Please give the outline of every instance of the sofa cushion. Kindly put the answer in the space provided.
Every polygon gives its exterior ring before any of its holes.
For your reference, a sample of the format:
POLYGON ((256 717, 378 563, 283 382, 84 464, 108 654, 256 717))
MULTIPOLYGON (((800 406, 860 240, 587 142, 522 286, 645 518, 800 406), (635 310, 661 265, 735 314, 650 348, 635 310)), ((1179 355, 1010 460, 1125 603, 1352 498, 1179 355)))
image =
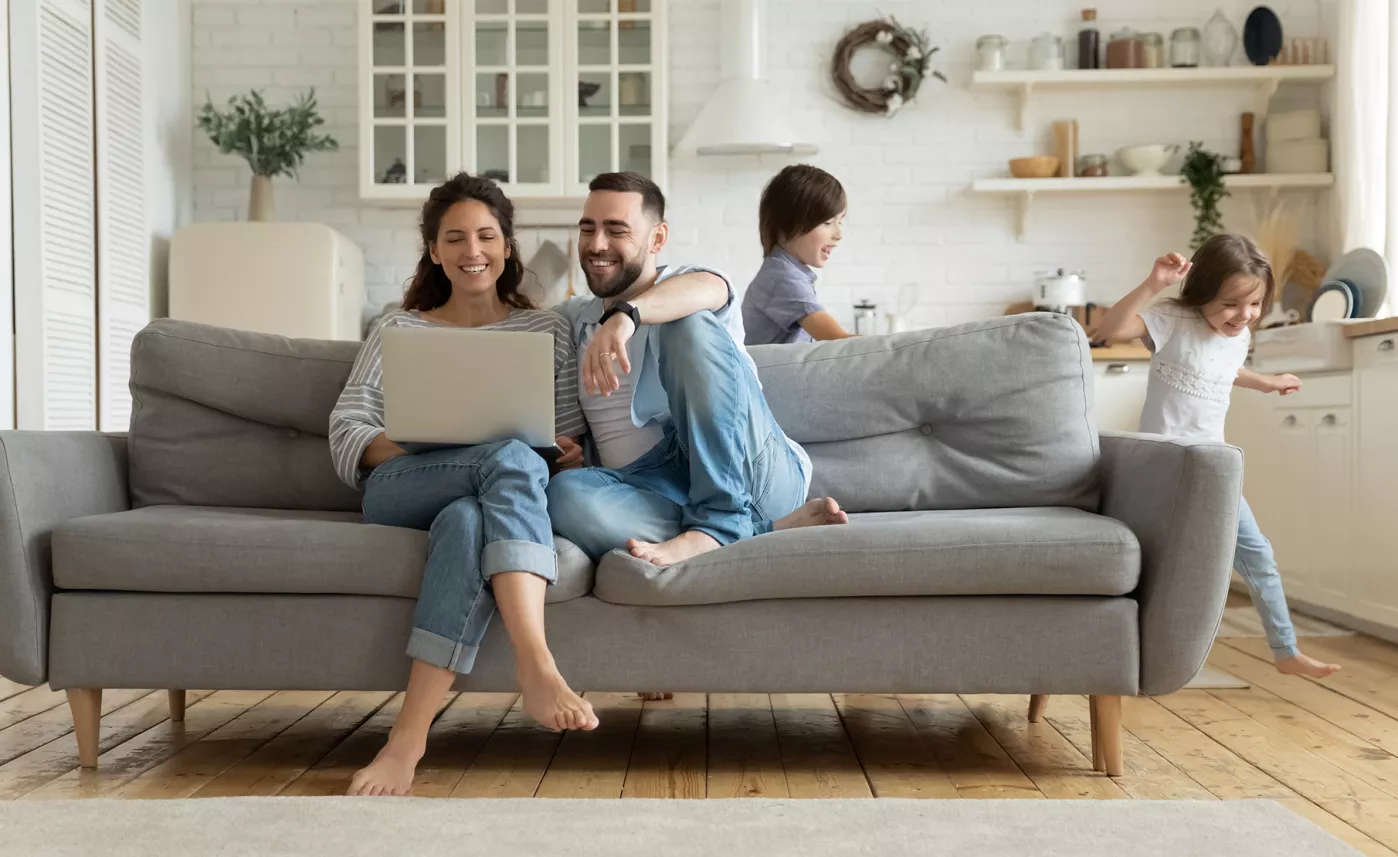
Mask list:
POLYGON ((751 348, 771 411, 787 433, 805 447, 815 465, 811 496, 833 495, 851 512, 1004 507, 1072 506, 1096 512, 1099 448, 1093 414, 1093 386, 1089 344, 1081 328, 1067 315, 1036 313, 992 319, 953 327, 801 345, 759 346, 751 348))
MULTIPOLYGON (((54 582, 59 589, 215 593, 276 593, 376 595, 417 599, 428 542, 426 531, 365 524, 358 513, 272 510, 216 507, 153 506, 125 512, 76 518, 55 528, 52 541, 54 582)), ((580 549, 558 537, 558 584, 547 589, 547 602, 566 601, 589 593, 592 584, 593 566, 580 549)))
POLYGON ((779 531, 740 542, 663 569, 616 551, 600 561, 593 594, 604 601, 631 605, 692 605, 766 599, 886 596, 1027 595, 1122 596, 1136 589, 1141 551, 1134 534, 1120 521, 1070 508, 1027 508, 1015 509, 854 514, 848 525, 779 531))
POLYGON ((343 388, 360 346, 357 342, 302 340, 165 319, 152 322, 134 338, 131 361, 132 414, 129 439, 130 487, 133 508, 157 504, 259 508, 359 511, 360 493, 343 483, 334 472, 327 439, 329 414, 343 388))

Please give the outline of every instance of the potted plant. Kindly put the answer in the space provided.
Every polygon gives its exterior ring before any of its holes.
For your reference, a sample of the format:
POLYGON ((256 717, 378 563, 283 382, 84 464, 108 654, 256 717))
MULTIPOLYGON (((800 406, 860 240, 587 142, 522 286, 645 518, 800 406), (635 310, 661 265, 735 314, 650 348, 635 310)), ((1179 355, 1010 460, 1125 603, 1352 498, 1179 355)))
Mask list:
POLYGON ((1223 231, 1224 226, 1219 208, 1220 199, 1230 194, 1224 183, 1221 156, 1202 148, 1201 142, 1190 143, 1181 171, 1182 179, 1191 186, 1190 202, 1195 212, 1195 228, 1190 247, 1196 250, 1212 236, 1223 231))
POLYGON ((273 177, 283 174, 297 179, 297 170, 308 152, 337 150, 338 144, 335 138, 315 132, 324 122, 317 110, 315 95, 313 88, 290 106, 278 109, 269 109, 261 93, 255 89, 248 94, 230 97, 225 110, 216 109, 211 100, 206 100, 198 117, 198 124, 222 153, 239 155, 247 161, 253 173, 248 210, 248 221, 274 220, 273 177))

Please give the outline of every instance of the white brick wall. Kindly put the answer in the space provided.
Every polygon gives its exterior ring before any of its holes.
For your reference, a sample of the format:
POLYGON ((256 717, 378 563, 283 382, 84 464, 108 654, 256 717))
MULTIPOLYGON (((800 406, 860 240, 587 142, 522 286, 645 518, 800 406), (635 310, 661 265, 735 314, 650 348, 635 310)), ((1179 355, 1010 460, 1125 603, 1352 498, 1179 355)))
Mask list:
MULTIPOLYGON (((1154 256, 1169 249, 1186 249, 1193 221, 1186 193, 1106 194, 1036 201, 1024 242, 1015 241, 1015 201, 969 193, 973 177, 1004 174, 1007 158, 1050 151, 1050 122, 1065 117, 1079 120, 1082 152, 1111 152, 1125 144, 1198 140, 1218 151, 1237 153, 1239 114, 1252 106, 1247 89, 1149 90, 1107 94, 1047 93, 1037 97, 1034 124, 1024 135, 1017 131, 1012 97, 967 91, 977 36, 995 32, 1010 38, 1022 63, 1030 38, 1044 31, 1075 34, 1081 0, 890 0, 876 5, 854 0, 769 0, 768 75, 784 92, 822 150, 812 161, 841 178, 851 199, 843 243, 822 278, 820 290, 833 311, 848 322, 852 303, 864 297, 890 307, 904 282, 919 285, 916 324, 950 324, 1000 313, 1006 304, 1028 296, 1035 270, 1063 266, 1087 271, 1091 300, 1110 303, 1139 281, 1154 256), (832 47, 847 28, 880 12, 929 31, 950 84, 928 81, 919 100, 892 120, 855 114, 833 101, 825 73, 832 47)), ((298 184, 279 178, 276 188, 279 217, 325 221, 364 247, 371 305, 394 299, 416 262, 415 211, 364 206, 357 198, 356 12, 351 0, 198 0, 194 10, 194 97, 197 109, 208 91, 216 101, 257 86, 276 102, 314 85, 330 130, 342 144, 339 152, 310 157, 298 184)), ((714 263, 744 285, 761 262, 755 218, 761 186, 787 161, 769 156, 673 163, 667 189, 672 229, 668 260, 714 263)), ((718 0, 670 0, 670 101, 672 142, 682 134, 719 81, 718 0)), ((1201 26, 1220 5, 1240 29, 1252 0, 1103 0, 1098 24, 1104 38, 1124 25, 1165 34, 1179 26, 1201 26)), ((243 163, 219 154, 200 134, 194 154, 196 220, 232 219, 245 213, 249 173, 243 163)), ((1314 0, 1273 1, 1289 36, 1319 35, 1329 24, 1316 18, 1333 4, 1314 0)), ((1328 216, 1325 193, 1290 195, 1306 212, 1305 241, 1314 251, 1318 223, 1328 216)), ((1273 107, 1313 104, 1324 94, 1316 87, 1284 87, 1273 107)), ((1251 196, 1225 202, 1225 220, 1231 228, 1248 228, 1251 196)))

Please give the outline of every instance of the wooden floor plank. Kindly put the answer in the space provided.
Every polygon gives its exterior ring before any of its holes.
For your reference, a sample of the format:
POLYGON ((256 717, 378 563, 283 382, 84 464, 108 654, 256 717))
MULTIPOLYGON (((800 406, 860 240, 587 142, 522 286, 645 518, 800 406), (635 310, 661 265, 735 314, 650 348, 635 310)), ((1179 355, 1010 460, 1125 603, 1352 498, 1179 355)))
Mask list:
POLYGON ((6 729, 29 718, 66 704, 66 692, 50 690, 46 685, 24 690, 0 702, 0 730, 6 729))
POLYGON ((450 794, 454 798, 510 798, 533 797, 564 735, 544 729, 525 713, 521 699, 517 699, 450 794))
MULTIPOLYGON (((61 737, 0 766, 0 800, 14 799, 28 793, 77 768, 79 759, 75 737, 71 731, 61 737)), ((99 752, 104 753, 169 719, 168 699, 163 692, 150 693, 136 701, 103 717, 99 729, 99 752)), ((209 691, 189 691, 186 705, 191 706, 208 695, 209 691)), ((66 707, 61 712, 67 717, 66 707)))
POLYGON ((705 798, 707 793, 707 699, 704 693, 675 693, 673 700, 645 700, 622 793, 623 798, 705 798))
POLYGON ((0 701, 4 700, 23 692, 31 689, 31 686, 22 684, 0 677, 0 701))
POLYGON ((857 798, 874 796, 831 697, 826 694, 773 694, 770 698, 790 795, 794 798, 857 798))
POLYGON ((460 693, 434 722, 429 732, 426 751, 417 768, 413 784, 413 796, 445 798, 450 795, 515 702, 516 693, 460 693))
MULTIPOLYGON (((1092 770, 1091 758, 1078 750, 1048 722, 1030 723, 1027 718, 1028 695, 961 695, 962 700, 986 729, 1046 797, 1053 799, 1124 799, 1130 797, 1108 777, 1092 770)), ((1051 712, 1057 699, 1049 701, 1051 712)))
POLYGON ((193 793, 193 797, 269 796, 278 794, 334 748, 394 695, 386 692, 340 692, 247 757, 238 762, 193 793))
POLYGON ((1314 642, 1321 643, 1337 657, 1358 659, 1369 665, 1384 668, 1394 673, 1398 673, 1398 647, 1389 642, 1362 634, 1328 637, 1318 640, 1307 639, 1302 642, 1308 647, 1314 642))
MULTIPOLYGON (((1149 800, 1216 800, 1214 795, 1134 735, 1125 730, 1122 737, 1124 775, 1113 779, 1116 785, 1133 798, 1149 800)), ((1053 696, 1052 708, 1047 713, 1047 720, 1086 757, 1091 758, 1092 744, 1088 697, 1073 695, 1053 696)))
MULTIPOLYGON (((65 704, 30 717, 0 731, 0 764, 6 763, 71 732, 73 728, 71 713, 65 704)), ((149 690, 112 690, 105 693, 102 699, 102 715, 107 715, 150 694, 149 690)))
POLYGON ((987 799, 1043 799, 1043 795, 990 734, 959 697, 949 694, 934 695, 902 695, 898 697, 901 705, 961 797, 987 799))
POLYGON ((1333 814, 1304 798, 1279 799, 1277 802, 1310 821, 1319 827, 1368 857, 1398 857, 1397 853, 1333 814))
POLYGON ((1298 797, 1297 793, 1272 777, 1254 767, 1241 757, 1199 730, 1160 703, 1160 698, 1130 698, 1123 700, 1123 725, 1128 732, 1145 743, 1173 765, 1221 799, 1242 799, 1255 798, 1286 799, 1298 797))
POLYGON ((575 731, 565 734, 535 795, 542 798, 618 798, 622 796, 644 705, 637 693, 608 693, 588 692, 583 695, 593 706, 601 725, 594 731, 575 731))
MULTIPOLYGON (((1364 704, 1392 718, 1398 719, 1398 681, 1394 681, 1397 671, 1390 667, 1349 656, 1344 652, 1330 647, 1331 642, 1347 638, 1307 638, 1303 643, 1308 653, 1316 657, 1333 659, 1343 666, 1342 670, 1324 679, 1306 679, 1364 704)), ((1260 659, 1271 662, 1271 656, 1264 639, 1247 638, 1222 640, 1218 642, 1260 659)))
MULTIPOLYGON (((185 720, 179 723, 166 721, 103 753, 99 758, 99 768, 73 770, 24 795, 22 799, 110 797, 145 771, 176 755, 182 750, 232 720, 271 695, 270 691, 222 691, 212 694, 187 707, 185 720)), ((156 699, 164 694, 152 694, 156 699)))
POLYGON ((959 799, 959 793, 929 749, 923 745, 915 728, 896 698, 890 695, 862 694, 836 694, 833 699, 875 797, 959 799))
POLYGON ((1250 682, 1253 686, 1267 691, 1393 754, 1398 756, 1398 720, 1381 713, 1326 686, 1298 676, 1278 674, 1270 662, 1262 661, 1229 646, 1214 646, 1209 662, 1250 682))
POLYGON ((1321 802, 1321 807, 1394 851, 1398 851, 1398 800, 1382 800, 1356 801, 1331 801, 1321 802))
POLYGON ((135 799, 172 799, 188 797, 255 752, 330 698, 333 691, 278 691, 161 763, 146 770, 111 795, 117 797, 135 799))
POLYGON ((709 694, 707 795, 711 798, 790 797, 770 700, 766 694, 720 694, 709 694))
POLYGON ((1206 691, 1188 690, 1159 698, 1160 703, 1199 730, 1234 752, 1253 766, 1275 778, 1302 796, 1318 803, 1325 801, 1382 800, 1388 796, 1362 779, 1335 766, 1206 691))

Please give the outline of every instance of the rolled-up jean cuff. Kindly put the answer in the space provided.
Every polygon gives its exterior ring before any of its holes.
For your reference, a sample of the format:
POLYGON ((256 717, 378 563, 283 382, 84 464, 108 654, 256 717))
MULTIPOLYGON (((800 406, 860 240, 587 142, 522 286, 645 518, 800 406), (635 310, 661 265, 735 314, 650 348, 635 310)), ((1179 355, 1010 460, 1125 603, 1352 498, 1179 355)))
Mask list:
POLYGON ((416 627, 411 631, 406 653, 411 658, 460 674, 469 673, 472 669, 478 653, 478 647, 465 644, 416 627))
POLYGON ((742 534, 735 534, 732 530, 717 529, 711 526, 703 524, 692 524, 685 529, 701 532, 706 534, 713 538, 720 546, 724 546, 734 543, 746 537, 742 534))
POLYGON ((1285 659, 1295 657, 1301 652, 1295 643, 1290 644, 1284 644, 1280 646, 1271 646, 1269 647, 1275 659, 1285 659))
POLYGON ((485 545, 482 560, 482 574, 487 579, 500 572, 531 572, 553 584, 557 578, 557 563, 554 548, 525 540, 510 540, 493 541, 485 545))

